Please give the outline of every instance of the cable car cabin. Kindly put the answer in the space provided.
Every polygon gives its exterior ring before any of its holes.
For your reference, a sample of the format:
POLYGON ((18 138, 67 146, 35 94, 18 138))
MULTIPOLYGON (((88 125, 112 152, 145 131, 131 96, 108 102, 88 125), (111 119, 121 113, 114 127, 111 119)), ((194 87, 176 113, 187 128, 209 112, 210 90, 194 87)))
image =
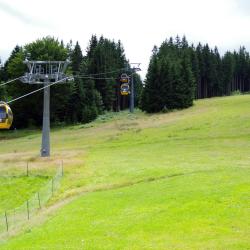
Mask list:
POLYGON ((10 108, 6 103, 2 102, 0 102, 0 129, 9 129, 11 126, 13 120, 13 116, 12 112, 10 108))
POLYGON ((123 83, 129 83, 129 78, 127 74, 123 73, 120 77, 120 82, 123 83))
POLYGON ((123 83, 125 84, 121 84, 120 91, 121 95, 128 95, 130 93, 129 88, 129 84, 127 83, 123 83))

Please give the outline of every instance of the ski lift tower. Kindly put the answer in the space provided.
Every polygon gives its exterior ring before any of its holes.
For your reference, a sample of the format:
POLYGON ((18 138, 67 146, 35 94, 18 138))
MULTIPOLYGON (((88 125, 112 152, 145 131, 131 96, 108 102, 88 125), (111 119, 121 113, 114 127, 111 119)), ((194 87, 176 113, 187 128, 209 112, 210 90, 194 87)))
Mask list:
POLYGON ((69 78, 65 75, 65 71, 70 61, 66 60, 67 61, 32 61, 26 60, 23 62, 27 65, 29 72, 25 73, 25 74, 21 79, 22 82, 28 84, 40 84, 44 85, 44 93, 43 116, 42 139, 41 152, 41 157, 50 157, 50 85, 58 81, 62 82, 66 82, 69 78))
POLYGON ((141 63, 130 63, 133 67, 131 69, 131 87, 130 102, 130 113, 133 113, 134 111, 135 94, 134 81, 133 75, 138 71, 141 71, 140 66, 141 63))

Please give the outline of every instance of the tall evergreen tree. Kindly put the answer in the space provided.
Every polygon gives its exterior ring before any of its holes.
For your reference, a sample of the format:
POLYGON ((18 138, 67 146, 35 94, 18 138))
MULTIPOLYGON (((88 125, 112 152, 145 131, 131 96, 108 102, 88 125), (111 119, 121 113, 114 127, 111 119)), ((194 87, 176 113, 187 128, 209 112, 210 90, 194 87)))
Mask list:
POLYGON ((134 87, 135 97, 135 107, 138 107, 139 105, 141 94, 142 94, 143 86, 142 80, 139 74, 135 73, 133 76, 134 87))
MULTIPOLYGON (((5 86, 1 86, 0 89, 0 101, 5 99, 5 100, 7 99, 7 95, 5 86)), ((3 80, 4 82, 4 68, 2 64, 1 59, 0 60, 0 84, 1 84, 3 80)))
MULTIPOLYGON (((82 104, 84 96, 84 90, 79 78, 75 77, 75 81, 71 83, 71 93, 70 95, 66 113, 67 113, 67 121, 73 122, 73 123, 82 121, 82 110, 83 106, 82 104)), ((78 45, 78 41, 71 53, 71 63, 70 67, 73 74, 74 75, 80 74, 80 70, 82 73, 85 70, 81 70, 81 67, 83 62, 83 58, 82 51, 79 44, 78 45)))
POLYGON ((120 41, 116 43, 107 39, 102 36, 99 40, 94 36, 92 36, 87 52, 86 63, 87 69, 87 73, 95 78, 95 87, 101 95, 105 111, 106 110, 116 110, 117 102, 117 87, 119 75, 123 72, 121 69, 127 67, 127 61, 125 57, 123 48, 120 41))
POLYGON ((223 92, 225 95, 229 95, 231 93, 231 89, 232 79, 233 78, 235 65, 233 56, 231 52, 226 52, 222 60, 222 65, 223 79, 222 77, 223 85, 223 92))
POLYGON ((71 59, 71 68, 73 72, 73 74, 76 74, 80 72, 80 68, 82 63, 83 63, 83 56, 81 48, 78 42, 79 41, 77 41, 75 46, 72 52, 70 57, 71 59))
POLYGON ((191 51, 184 36, 181 42, 178 35, 174 43, 172 38, 164 41, 158 51, 155 47, 150 62, 148 72, 146 77, 145 86, 143 90, 141 105, 142 109, 147 112, 158 112, 164 110, 187 108, 193 104, 194 92, 194 79, 192 70, 191 51))
POLYGON ((158 50, 156 46, 154 46, 153 53, 152 57, 151 57, 147 73, 145 82, 145 86, 142 93, 141 100, 141 108, 142 110, 150 113, 157 112, 161 111, 164 105, 163 101, 162 100, 162 94, 160 89, 159 74, 159 70, 158 59, 159 61, 158 54, 158 50))

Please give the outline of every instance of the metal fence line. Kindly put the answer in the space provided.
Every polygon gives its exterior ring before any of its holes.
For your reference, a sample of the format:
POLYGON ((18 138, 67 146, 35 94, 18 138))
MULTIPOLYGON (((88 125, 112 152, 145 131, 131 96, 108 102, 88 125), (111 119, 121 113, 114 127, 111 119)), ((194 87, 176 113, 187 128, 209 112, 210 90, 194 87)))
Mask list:
POLYGON ((62 160, 60 167, 58 167, 57 171, 53 178, 46 183, 43 187, 39 189, 37 193, 33 194, 30 198, 21 205, 15 208, 4 212, 2 215, 0 213, 0 236, 10 232, 15 229, 19 226, 28 223, 29 220, 36 215, 41 208, 45 207, 50 198, 54 195, 56 190, 60 187, 60 183, 63 176, 63 162, 62 160))

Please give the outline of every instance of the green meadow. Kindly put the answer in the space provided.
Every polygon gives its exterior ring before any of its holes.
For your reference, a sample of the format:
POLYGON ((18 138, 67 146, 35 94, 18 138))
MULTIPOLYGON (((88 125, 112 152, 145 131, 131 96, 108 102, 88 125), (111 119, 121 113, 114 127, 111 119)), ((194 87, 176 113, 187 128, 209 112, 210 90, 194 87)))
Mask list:
POLYGON ((0 155, 1 182, 0 189, 0 212, 12 208, 45 185, 54 173, 63 160, 64 172, 60 187, 42 211, 37 213, 29 223, 25 223, 19 231, 10 233, 1 240, 0 249, 153 249, 250 249, 250 110, 250 95, 228 97, 207 99, 196 101, 193 107, 185 110, 161 114, 147 115, 137 110, 133 115, 125 111, 116 114, 106 113, 90 124, 53 128, 51 136, 52 148, 52 155, 50 159, 40 159, 39 154, 41 136, 39 130, 28 130, 1 132, 0 139, 3 146, 0 155), (30 165, 32 174, 28 177, 22 176, 27 161, 30 165))

